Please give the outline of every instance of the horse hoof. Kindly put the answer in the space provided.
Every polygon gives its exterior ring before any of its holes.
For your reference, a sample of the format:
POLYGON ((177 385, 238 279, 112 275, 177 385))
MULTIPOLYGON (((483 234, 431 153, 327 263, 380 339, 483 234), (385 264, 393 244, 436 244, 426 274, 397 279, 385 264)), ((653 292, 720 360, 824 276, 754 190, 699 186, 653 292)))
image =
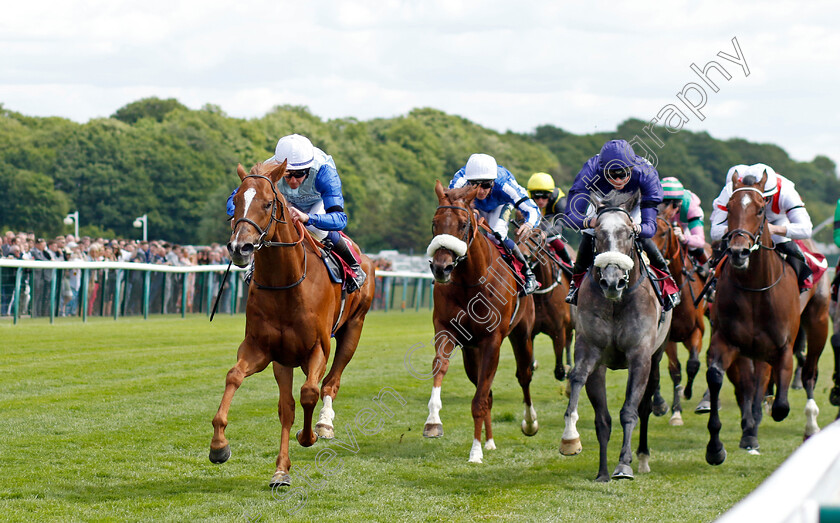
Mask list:
POLYGON ((299 430, 296 434, 296 438, 298 442, 301 446, 306 448, 310 447, 316 443, 319 437, 313 431, 312 435, 313 437, 311 441, 306 441, 302 439, 303 430, 299 430))
POLYGON ((830 392, 829 400, 831 405, 836 406, 840 406, 840 385, 835 385, 830 392))
POLYGON ((706 453, 706 460, 708 464, 716 466, 722 464, 725 460, 727 455, 724 447, 722 445, 718 452, 713 452, 708 446, 706 453))
POLYGON ((650 473, 651 469, 650 468, 650 456, 647 454, 638 454, 639 465, 638 466, 638 471, 640 474, 645 473, 650 473))
POLYGON ((220 449, 210 449, 209 459, 212 463, 219 464, 226 462, 231 456, 231 450, 229 444, 220 449))
POLYGON ((606 474, 599 474, 594 481, 602 483, 606 483, 610 481, 610 476, 606 474))
POLYGON ((660 397, 654 399, 652 407, 652 411, 655 416, 660 417, 668 413, 669 408, 667 404, 664 399, 660 395, 660 397))
POLYGON ((280 471, 276 471, 273 476, 269 483, 269 487, 273 489, 279 487, 290 486, 292 481, 288 472, 280 471))
POLYGON ((758 440, 756 436, 742 436, 739 444, 739 448, 747 450, 759 449, 759 445, 758 440))
POLYGON ((684 424, 680 411, 675 411, 669 421, 670 426, 683 426, 684 424))
POLYGON ((634 479, 634 475, 632 469, 630 465, 624 464, 618 464, 612 475, 612 479, 617 479, 615 480, 624 479, 634 479))
POLYGON ((566 377, 566 370, 564 366, 557 366, 554 370, 554 375, 556 380, 560 381, 564 381, 566 377))
POLYGON ((523 434, 530 437, 535 435, 538 431, 539 427, 538 422, 535 420, 530 424, 524 420, 523 420, 521 424, 521 429, 523 434))
POLYGON ((442 424, 438 423, 432 424, 425 424, 423 431, 423 436, 427 438, 438 438, 443 436, 443 431, 442 424))
POLYGON ((559 451, 563 455, 567 456, 571 456, 579 454, 582 450, 582 446, 579 438, 575 438, 571 440, 562 439, 559 451))
POLYGON ((774 401, 774 405, 772 406, 771 413, 773 420, 778 422, 784 420, 787 416, 790 410, 790 406, 787 404, 782 404, 776 405, 774 401))
POLYGON ((711 404, 709 400, 703 398, 698 404, 694 411, 697 414, 708 414, 711 410, 711 404))
POLYGON ((484 445, 485 450, 496 450, 496 446, 493 439, 491 438, 485 442, 485 447, 484 445))
POLYGON ((333 427, 329 425, 318 423, 315 427, 315 432, 318 438, 329 439, 334 439, 335 436, 333 427))

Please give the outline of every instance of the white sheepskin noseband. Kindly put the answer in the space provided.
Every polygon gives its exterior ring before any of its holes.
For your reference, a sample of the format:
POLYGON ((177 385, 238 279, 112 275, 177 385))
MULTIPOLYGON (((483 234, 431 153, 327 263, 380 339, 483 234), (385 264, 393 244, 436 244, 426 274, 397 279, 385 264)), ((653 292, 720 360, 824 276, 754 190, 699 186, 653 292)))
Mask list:
POLYGON ((442 248, 450 250, 459 257, 464 256, 467 251, 467 243, 449 234, 442 234, 434 237, 427 249, 427 256, 432 258, 437 250, 442 248))
POLYGON ((594 261, 595 267, 603 268, 611 264, 617 265, 621 270, 628 271, 633 268, 634 264, 632 258, 625 254, 613 251, 608 251, 597 255, 594 261))

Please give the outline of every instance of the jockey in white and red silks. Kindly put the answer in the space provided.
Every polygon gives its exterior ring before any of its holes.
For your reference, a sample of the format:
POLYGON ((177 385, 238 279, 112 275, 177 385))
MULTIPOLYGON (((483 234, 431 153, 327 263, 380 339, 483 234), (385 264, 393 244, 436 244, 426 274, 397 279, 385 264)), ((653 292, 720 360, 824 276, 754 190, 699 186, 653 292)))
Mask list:
POLYGON ((714 202, 711 217, 711 237, 713 241, 721 240, 728 231, 728 214, 727 205, 733 192, 732 181, 733 174, 737 173, 738 178, 742 183, 751 184, 758 182, 766 172, 767 176, 763 193, 766 203, 766 211, 767 229, 772 235, 776 250, 784 254, 797 273, 800 291, 805 291, 806 282, 812 273, 805 260, 805 256, 797 243, 790 240, 810 238, 812 233, 812 222, 803 202, 792 181, 777 173, 769 166, 759 163, 751 166, 740 165, 732 167, 727 176, 726 184, 714 202))

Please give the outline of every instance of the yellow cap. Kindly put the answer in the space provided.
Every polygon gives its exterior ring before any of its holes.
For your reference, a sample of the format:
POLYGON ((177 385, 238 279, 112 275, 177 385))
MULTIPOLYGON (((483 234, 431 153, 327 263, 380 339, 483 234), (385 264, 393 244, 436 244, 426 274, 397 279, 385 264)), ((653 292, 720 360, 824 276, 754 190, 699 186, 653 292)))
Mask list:
MULTIPOLYGON (((542 172, 532 174, 527 184, 527 190, 532 197, 534 191, 552 191, 556 188, 554 180, 550 174, 542 172)), ((561 189, 559 196, 561 197, 565 195, 561 189)))

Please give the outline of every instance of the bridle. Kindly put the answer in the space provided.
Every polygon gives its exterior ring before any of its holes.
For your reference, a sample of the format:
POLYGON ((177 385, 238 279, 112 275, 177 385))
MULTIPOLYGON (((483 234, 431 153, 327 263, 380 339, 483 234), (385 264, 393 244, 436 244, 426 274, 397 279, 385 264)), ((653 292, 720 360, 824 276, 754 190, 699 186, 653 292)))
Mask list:
MULTIPOLYGON (((306 235, 302 224, 298 221, 296 228, 299 238, 296 242, 287 242, 269 241, 265 239, 269 231, 274 223, 285 224, 289 223, 285 220, 285 207, 278 194, 274 184, 270 178, 264 175, 254 174, 244 176, 243 181, 248 178, 253 178, 262 179, 268 182, 274 195, 272 203, 271 214, 270 220, 264 229, 252 220, 244 216, 235 221, 233 228, 234 232, 239 224, 243 222, 252 226, 258 231, 260 235, 256 243, 255 252, 264 247, 294 247, 301 244, 306 235), (278 207, 280 211, 280 218, 277 218, 277 211, 278 207)), ((292 288, 298 285, 306 278, 307 268, 307 261, 306 248, 303 248, 303 274, 299 279, 291 284, 283 286, 268 286, 260 284, 254 279, 254 283, 258 288, 266 290, 283 290, 292 288)))
MULTIPOLYGON (((464 255, 455 257, 453 263, 453 267, 466 258, 476 234, 477 230, 473 223, 474 216, 470 209, 461 206, 451 205, 440 205, 436 208, 436 212, 440 209, 454 209, 466 212, 468 216, 468 225, 466 235, 462 241, 467 245, 464 255)), ((432 228, 432 235, 435 236, 434 225, 433 221, 432 228)))
MULTIPOLYGON (((621 212, 627 216, 631 224, 633 223, 633 218, 627 210, 621 207, 615 206, 607 206, 597 209, 596 215, 599 219, 603 214, 613 212, 621 212)), ((630 276, 630 269, 622 271, 624 274, 622 278, 625 282, 625 284, 629 284, 630 276)), ((632 288, 628 288, 627 291, 632 292, 641 281, 643 279, 639 278, 632 288)), ((636 241, 636 234, 634 229, 633 231, 632 245, 635 245, 636 241)), ((600 268, 593 265, 593 269, 600 271, 600 268)), ((637 250, 631 248, 631 252, 637 250)), ((597 246, 595 251, 597 254, 597 246)))
MULTIPOLYGON (((751 232, 741 228, 729 230, 722 238, 726 245, 726 251, 732 254, 729 245, 732 238, 739 236, 745 237, 752 243, 748 251, 751 253, 761 248, 765 248, 772 251, 775 248, 766 247, 761 244, 761 239, 767 219, 766 212, 762 212, 762 218, 756 233, 751 232)), ((762 191, 754 187, 742 187, 734 190, 730 199, 739 191, 754 191, 761 195, 763 202, 764 195, 762 191)))

